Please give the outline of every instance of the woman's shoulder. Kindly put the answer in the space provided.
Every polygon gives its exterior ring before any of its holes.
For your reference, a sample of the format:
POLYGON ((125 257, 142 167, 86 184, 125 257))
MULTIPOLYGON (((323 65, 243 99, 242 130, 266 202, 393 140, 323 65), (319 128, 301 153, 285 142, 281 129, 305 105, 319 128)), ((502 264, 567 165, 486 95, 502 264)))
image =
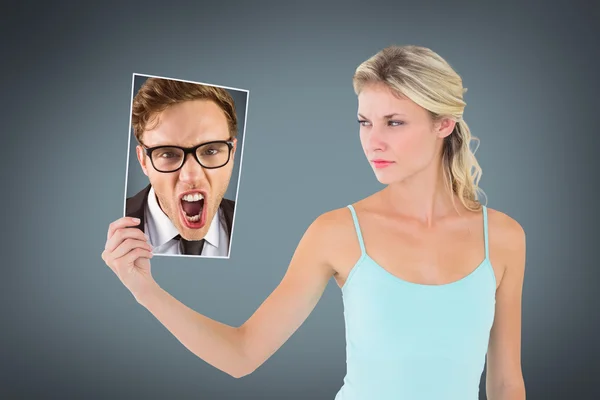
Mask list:
POLYGON ((354 241, 356 237, 356 228, 361 229, 355 225, 351 208, 354 210, 360 220, 360 213, 364 207, 365 201, 368 203, 369 197, 358 201, 348 203, 345 205, 325 211, 320 214, 313 220, 308 229, 308 234, 317 236, 322 240, 323 244, 332 244, 334 248, 346 245, 350 241, 354 241))
POLYGON ((315 220, 316 225, 321 229, 329 234, 341 234, 346 233, 350 230, 347 228, 352 228, 352 232, 354 232, 354 221, 351 210, 352 208, 359 219, 358 213, 359 214, 372 208, 372 204, 377 198, 378 193, 374 193, 366 197, 337 208, 326 211, 319 215, 315 220))
POLYGON ((490 239, 494 239, 495 242, 502 243, 510 248, 513 248, 522 246, 525 239, 525 232, 523 227, 516 219, 501 211, 487 207, 488 215, 488 230, 489 228, 490 239))
POLYGON ((504 276, 507 271, 512 270, 511 276, 518 276, 524 274, 525 262, 526 244, 525 231, 519 222, 514 218, 503 212, 488 208, 488 224, 490 255, 493 261, 493 264, 501 268, 500 277, 500 283, 504 282, 504 276))
POLYGON ((323 212, 315 218, 312 224, 313 227, 324 235, 329 236, 333 235, 334 236, 340 235, 347 231, 349 227, 352 227, 353 221, 351 212, 348 206, 343 206, 323 212))

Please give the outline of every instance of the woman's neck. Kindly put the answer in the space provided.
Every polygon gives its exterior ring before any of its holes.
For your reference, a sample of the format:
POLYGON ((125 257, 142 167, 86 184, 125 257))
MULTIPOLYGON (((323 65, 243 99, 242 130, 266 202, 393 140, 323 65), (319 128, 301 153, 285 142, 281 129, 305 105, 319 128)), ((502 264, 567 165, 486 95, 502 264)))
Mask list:
POLYGON ((432 166, 409 177, 403 181, 389 184, 382 192, 383 200, 386 204, 386 208, 406 217, 420 221, 428 226, 432 225, 436 219, 452 214, 456 214, 455 204, 456 204, 456 196, 452 193, 449 185, 444 178, 443 168, 440 166, 432 166), (452 201, 454 197, 455 203, 452 201))

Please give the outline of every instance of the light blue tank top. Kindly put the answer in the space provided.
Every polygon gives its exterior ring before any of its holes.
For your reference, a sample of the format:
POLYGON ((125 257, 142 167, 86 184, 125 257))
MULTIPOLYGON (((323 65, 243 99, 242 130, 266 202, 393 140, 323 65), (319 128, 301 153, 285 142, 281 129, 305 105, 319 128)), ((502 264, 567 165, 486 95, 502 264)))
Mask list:
POLYGON ((490 332, 495 314, 496 279, 489 258, 487 207, 483 207, 483 224, 485 243, 485 258, 473 272, 458 281, 442 285, 428 285, 413 283, 400 279, 377 264, 366 252, 355 209, 349 204, 361 250, 361 256, 351 271, 342 288, 346 335, 346 357, 347 369, 342 386, 334 400, 478 400, 480 382, 485 362, 490 332))

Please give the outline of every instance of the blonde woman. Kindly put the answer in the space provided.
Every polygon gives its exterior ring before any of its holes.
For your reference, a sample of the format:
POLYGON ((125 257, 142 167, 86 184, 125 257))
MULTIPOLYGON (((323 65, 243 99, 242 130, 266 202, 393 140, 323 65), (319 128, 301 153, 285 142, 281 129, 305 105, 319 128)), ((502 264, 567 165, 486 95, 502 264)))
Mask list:
POLYGON ((376 399, 478 400, 479 385, 487 354, 487 395, 490 400, 526 399, 520 359, 521 299, 525 265, 525 234, 520 225, 504 213, 490 209, 478 201, 480 168, 469 145, 473 138, 463 117, 464 107, 462 79, 443 58, 429 49, 416 46, 388 47, 358 66, 353 81, 358 100, 358 120, 361 145, 378 181, 386 185, 384 189, 351 205, 319 215, 306 231, 280 284, 246 322, 238 327, 225 325, 191 310, 162 289, 152 278, 150 267, 151 249, 134 219, 122 218, 110 224, 103 259, 142 306, 146 307, 181 343, 204 361, 237 378, 252 373, 283 345, 314 309, 331 277, 335 279, 343 295, 347 351, 347 373, 335 400, 376 399))

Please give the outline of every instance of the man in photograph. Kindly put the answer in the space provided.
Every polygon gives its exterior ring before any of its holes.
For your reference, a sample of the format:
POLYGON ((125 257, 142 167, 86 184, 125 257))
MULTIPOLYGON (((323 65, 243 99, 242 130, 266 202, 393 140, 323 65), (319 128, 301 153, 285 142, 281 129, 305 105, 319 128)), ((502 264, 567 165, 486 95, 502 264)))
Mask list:
POLYGON ((148 78, 133 99, 131 126, 137 142, 136 153, 140 165, 150 183, 137 194, 126 199, 126 216, 140 218, 139 227, 147 236, 155 254, 181 254, 228 258, 235 202, 224 198, 232 175, 237 141, 237 119, 233 98, 224 88, 161 78, 148 78))

